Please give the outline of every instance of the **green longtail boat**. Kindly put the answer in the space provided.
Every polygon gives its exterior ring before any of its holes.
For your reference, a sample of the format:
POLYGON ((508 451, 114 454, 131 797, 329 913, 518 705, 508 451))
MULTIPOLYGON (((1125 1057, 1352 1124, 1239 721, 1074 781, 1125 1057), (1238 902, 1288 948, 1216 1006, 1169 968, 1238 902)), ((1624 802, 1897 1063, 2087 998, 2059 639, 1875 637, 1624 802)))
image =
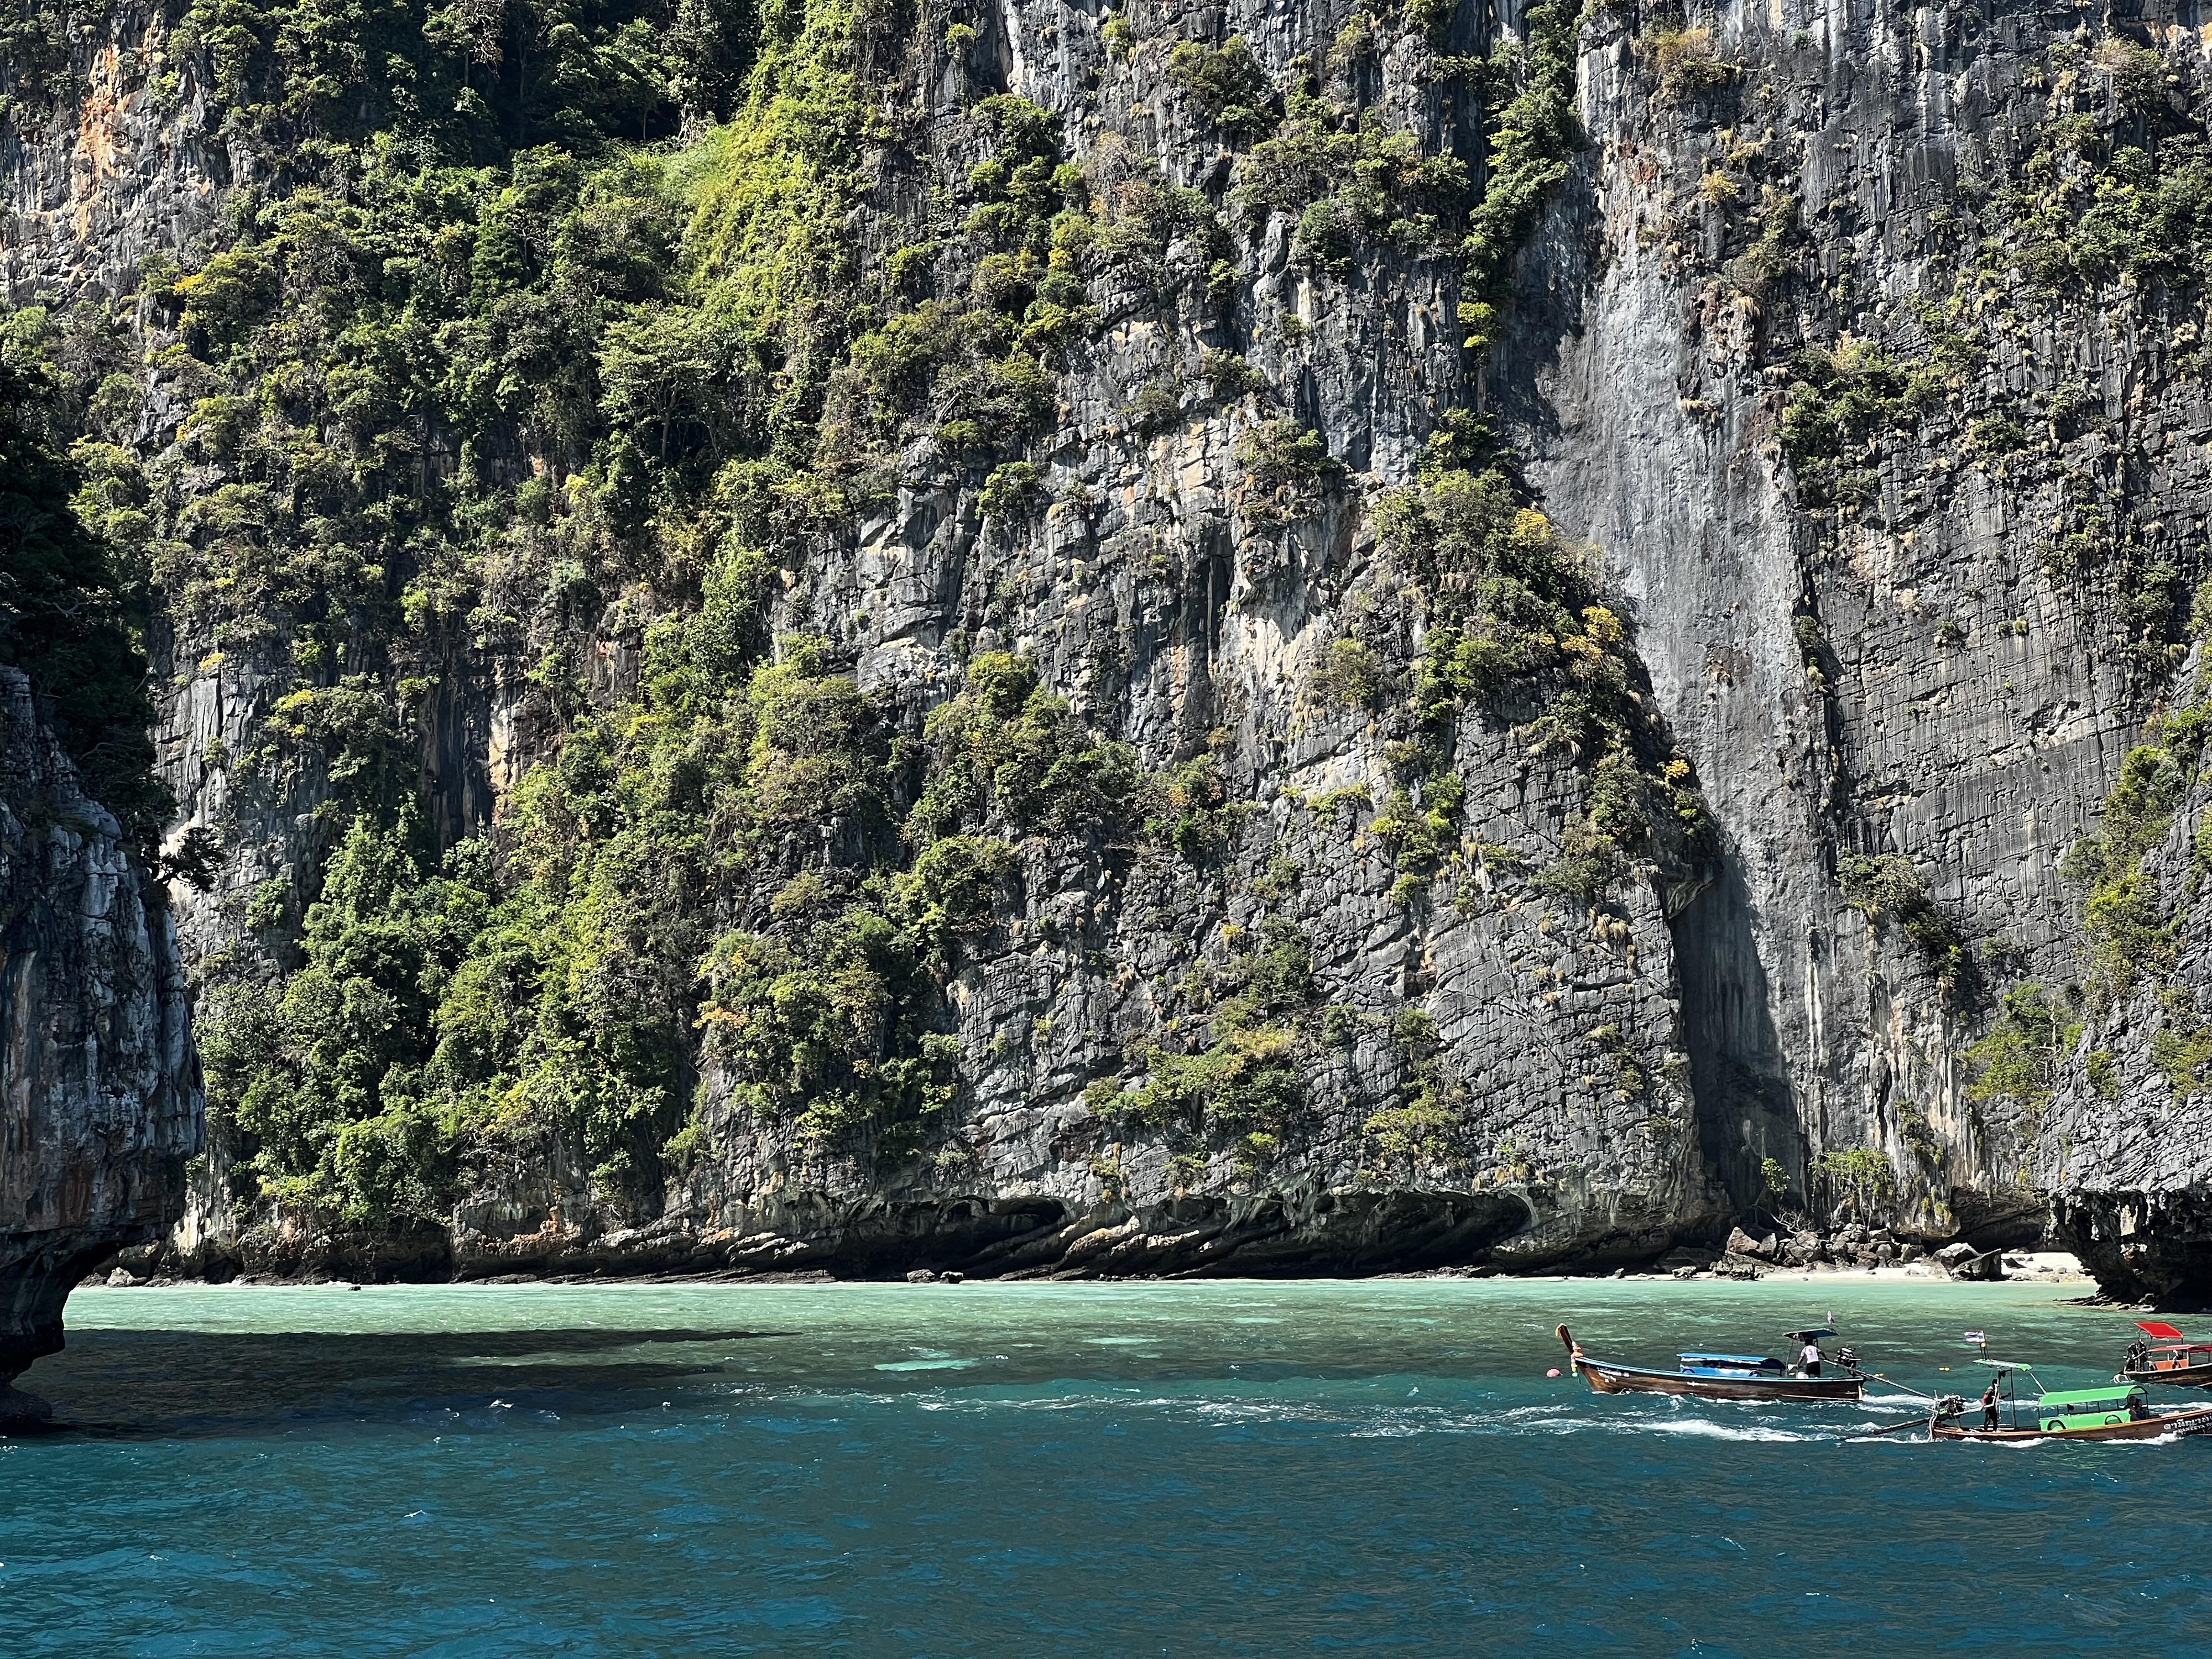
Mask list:
POLYGON ((1930 1439, 2014 1441, 2052 1440, 2136 1440, 2212 1432, 2212 1406, 2154 1410, 2142 1387, 2124 1381, 2076 1389, 2045 1390, 2028 1364, 1984 1360, 1993 1371, 1989 1389, 1979 1403, 1978 1425, 1967 1426, 1978 1409, 1955 1395, 1943 1398, 1928 1421, 1930 1439), (2037 1392, 2024 1395, 2015 1385, 2014 1376, 2024 1376, 2037 1392))

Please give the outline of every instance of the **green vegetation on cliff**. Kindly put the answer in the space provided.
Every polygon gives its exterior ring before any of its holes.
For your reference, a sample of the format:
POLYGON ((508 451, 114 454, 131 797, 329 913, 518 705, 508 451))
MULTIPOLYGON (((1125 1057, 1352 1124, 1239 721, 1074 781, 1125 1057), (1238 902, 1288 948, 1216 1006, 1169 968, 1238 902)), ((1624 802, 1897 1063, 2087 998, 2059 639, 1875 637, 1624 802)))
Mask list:
MULTIPOLYGON (((1535 878, 1537 887, 1593 903, 1633 861, 1667 855, 1669 849, 1705 850, 1709 831, 1688 761, 1671 747, 1639 694, 1643 677, 1623 618, 1606 604, 1595 566, 1540 513, 1477 425, 1462 420, 1437 435, 1419 483, 1387 494, 1376 510, 1377 534, 1413 580, 1427 614, 1413 698, 1423 726, 1440 743, 1460 704, 1498 705, 1512 696, 1524 713, 1533 751, 1565 757, 1583 778, 1583 818, 1567 826, 1559 861, 1535 878)), ((1428 780, 1424 812, 1414 814, 1409 791, 1395 797, 1373 830, 1397 848, 1401 868, 1415 878, 1434 871, 1460 803, 1458 780, 1447 775, 1428 780)), ((1408 757, 1410 773, 1430 771, 1436 757, 1426 744, 1408 757)))
MULTIPOLYGON (((237 199, 231 241, 189 273, 150 273, 179 342, 151 368, 191 398, 176 459, 226 480, 210 491, 149 468, 139 542, 179 622, 225 650, 289 656, 295 679, 255 741, 224 758, 232 797, 252 810, 322 793, 346 826, 325 869, 271 880, 246 920, 288 966, 280 978, 210 963, 206 1015, 210 1103, 268 1197, 363 1223, 438 1211, 472 1148, 552 1131, 614 1192, 656 1189, 664 1148, 692 1116, 702 1000, 715 1058, 767 1078, 756 1102, 838 1132, 910 1115, 947 1056, 923 1052, 913 1012, 936 939, 927 907, 866 874, 898 838, 882 714, 810 640, 769 649, 760 605, 781 548, 847 512, 866 444, 836 412, 838 376, 857 389, 890 295, 861 277, 848 224, 863 149, 884 138, 866 90, 898 18, 832 4, 766 9, 757 21, 687 4, 675 24, 617 7, 566 18, 548 34, 532 12, 346 14, 202 4, 187 27, 214 57, 232 128, 250 144, 307 128, 283 193, 237 199), (517 657, 560 745, 515 788, 495 842, 430 848, 406 750, 465 651, 517 657), (611 604, 641 630, 635 694, 608 707, 588 690, 584 662, 611 604), (776 881, 763 935, 726 934, 724 895, 776 881), (673 153, 634 152, 624 141, 670 134, 684 112, 720 125, 673 153), (734 1037, 729 1022, 766 997, 778 1013, 734 1037), (811 865, 818 902, 792 897, 811 865), (837 1076, 869 1079, 842 1105, 837 1076), (828 1012, 799 1010, 817 983, 828 1012)), ((937 363, 916 382, 870 389, 894 401, 927 391, 937 363)))
MULTIPOLYGON (((200 1045, 209 1093, 258 1147, 233 1183, 243 1200, 260 1192, 289 1205, 324 1208, 356 1224, 433 1212, 467 1123, 454 1086, 470 1068, 469 1032, 455 1030, 444 1005, 489 914, 489 849, 481 840, 461 842, 434 866, 425 848, 418 817, 410 806, 387 828, 357 817, 329 864, 301 933, 305 964, 282 984, 249 981, 228 987, 201 1023, 200 1045)), ((484 957, 468 962, 480 979, 484 957)))
MULTIPOLYGON (((1165 86, 1237 155, 1201 189, 1115 139, 1073 158, 1074 123, 981 73, 975 27, 889 0, 596 0, 580 8, 193 0, 149 76, 154 101, 207 89, 247 176, 203 241, 141 272, 153 349, 134 362, 109 317, 15 315, 40 374, 73 362, 75 460, 46 451, 120 608, 138 571, 165 617, 175 690, 256 714, 240 737, 188 757, 240 876, 199 970, 209 1099, 240 1209, 384 1228, 441 1214, 477 1176, 553 1138, 611 1204, 648 1212, 736 1113, 787 1127, 796 1154, 884 1170, 943 1142, 948 1108, 1011 1039, 963 1051, 952 981, 1024 951, 1127 981, 1098 929, 1136 864, 1207 918, 1251 870, 1260 805, 1225 730, 1152 732, 1154 770, 1075 681, 1048 684, 1009 590, 1098 550, 1055 528, 1100 507, 1066 465, 1070 366, 1096 373, 1135 335, 1206 342, 1142 374, 1109 429, 1141 445, 1202 410, 1224 423, 1245 531, 1285 533, 1346 504, 1350 475, 1243 327, 1240 273, 1276 234, 1307 275, 1344 279, 1374 262, 1428 262, 1496 320, 1511 266, 1573 149, 1573 9, 1539 6, 1528 46, 1439 64, 1482 111, 1487 184, 1357 88, 1382 26, 1370 18, 1278 86, 1240 40, 1158 51, 1165 86), (944 594, 914 679, 855 673, 875 622, 839 593, 836 550, 940 513, 1019 577, 944 594), (1041 872, 1088 901, 1063 918, 1028 890, 1041 872)), ((1453 711, 1514 702, 1534 743, 1581 769, 1585 810, 1545 889, 1587 897, 1699 823, 1687 769, 1639 708, 1633 650, 1591 563, 1537 514, 1505 461, 1456 416, 1420 479, 1385 507, 1382 528, 1419 586, 1426 646, 1410 681, 1418 742, 1391 747, 1395 787, 1372 829, 1414 885, 1457 855, 1453 711)), ((1249 1173, 1297 1130, 1329 1024, 1279 856, 1248 884, 1283 914, 1170 945, 1182 981, 1114 1063, 1102 1028, 1072 1075, 1103 1115, 1170 1139, 1185 1174, 1218 1152, 1249 1173)), ((1463 1100, 1431 1029, 1396 1042, 1405 1099, 1368 1126, 1382 1161, 1436 1158, 1463 1100)), ((1382 700, 1383 655, 1346 637, 1331 681, 1346 708, 1382 700)), ((1089 664, 1099 684, 1132 671, 1136 623, 1100 606, 1089 664)), ((1181 641, 1211 573, 1146 566, 1181 641)), ((21 134, 59 96, 31 76, 10 115, 21 134)))
POLYGON ((2142 869, 2143 856, 2166 842, 2174 811, 2195 777, 2208 733, 2212 735, 2212 708, 2201 703, 2153 720, 2142 743, 2130 749, 2123 762, 2119 778, 2104 803, 2098 830, 2077 841, 2061 868, 2066 879, 2081 890, 2091 994, 2098 1012, 2132 990, 2142 975, 2160 981, 2174 963, 2174 941, 2154 875, 2142 869))
POLYGON ((1460 313, 1471 346, 1486 346, 1498 328, 1510 289, 1512 261, 1528 241, 1549 198, 1567 176, 1569 156, 1584 142, 1575 111, 1578 37, 1583 7, 1582 0, 1540 0, 1526 10, 1526 51, 1507 50, 1481 62, 1481 86, 1490 105, 1486 129, 1488 176, 1480 203, 1470 218, 1464 251, 1468 263, 1460 313))
POLYGON ((65 448, 71 404, 98 392, 89 382, 109 341, 88 318, 62 320, 34 308, 0 319, 0 661, 26 672, 42 714, 78 769, 88 793, 116 814, 128 843, 149 866, 173 803, 153 773, 152 707, 146 693, 143 633, 149 616, 144 578, 114 546, 88 526, 95 515, 76 511, 76 501, 101 488, 82 459, 65 448), (76 376, 56 369, 54 357, 65 355, 84 366, 76 376))

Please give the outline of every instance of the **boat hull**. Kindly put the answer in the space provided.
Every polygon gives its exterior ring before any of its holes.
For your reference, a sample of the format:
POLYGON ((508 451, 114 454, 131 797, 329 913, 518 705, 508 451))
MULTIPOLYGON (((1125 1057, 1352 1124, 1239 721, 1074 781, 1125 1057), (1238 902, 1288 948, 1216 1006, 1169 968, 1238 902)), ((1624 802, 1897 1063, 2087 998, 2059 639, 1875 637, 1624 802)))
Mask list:
POLYGON ((2185 1436, 2212 1432, 2212 1406, 2119 1423, 2062 1430, 1967 1428, 1953 1424, 1938 1424, 1933 1437, 1941 1439, 2024 1442, 2038 1440, 2121 1441, 2154 1439, 2169 1434, 2185 1436))
POLYGON ((1647 1393, 1730 1401, 1855 1401, 1861 1397, 1863 1384, 1859 1377, 1707 1377, 1618 1364, 1577 1357, 1573 1366, 1596 1394, 1647 1393))
POLYGON ((2127 1369, 2120 1374, 2123 1380, 2134 1384, 2177 1388, 2212 1389, 2212 1363, 2166 1369, 2127 1369))

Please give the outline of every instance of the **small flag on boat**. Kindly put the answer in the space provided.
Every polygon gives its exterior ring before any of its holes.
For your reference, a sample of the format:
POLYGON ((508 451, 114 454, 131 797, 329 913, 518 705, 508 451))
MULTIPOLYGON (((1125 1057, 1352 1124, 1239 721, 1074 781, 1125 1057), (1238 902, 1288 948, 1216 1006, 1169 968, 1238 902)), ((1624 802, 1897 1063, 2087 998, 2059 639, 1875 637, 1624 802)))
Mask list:
POLYGON ((1987 1340, 1984 1333, 1978 1330, 1969 1330, 1964 1333, 1965 1340, 1969 1343, 1986 1346, 1987 1340))

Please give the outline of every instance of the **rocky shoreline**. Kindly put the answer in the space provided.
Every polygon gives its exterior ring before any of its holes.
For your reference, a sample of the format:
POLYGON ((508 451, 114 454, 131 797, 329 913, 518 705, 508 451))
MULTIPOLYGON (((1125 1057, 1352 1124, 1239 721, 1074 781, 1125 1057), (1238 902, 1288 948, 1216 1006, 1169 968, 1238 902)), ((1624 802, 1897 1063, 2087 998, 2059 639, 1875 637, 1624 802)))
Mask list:
MULTIPOLYGON (((1890 1283, 2051 1283, 2094 1287, 2095 1282, 2071 1253, 1996 1251, 1973 1257, 1978 1271, 1954 1272, 1930 1256, 1867 1267, 1827 1261, 1800 1267, 1752 1267, 1712 1252, 1671 1253, 1673 1265, 1577 1273, 1542 1272, 1504 1273, 1485 1267, 1444 1267, 1364 1275, 1376 1279, 1507 1278, 1565 1282, 1584 1279, 1647 1283, 1759 1279, 1782 1283, 1820 1281, 1848 1275, 1890 1283)), ((427 1281, 489 1286, 609 1285, 750 1285, 864 1283, 938 1284, 1066 1282, 1071 1276, 1029 1275, 994 1278, 925 1269, 859 1279, 811 1268, 783 1272, 657 1272, 617 1276, 585 1273, 516 1273, 427 1281)), ((137 1272, 120 1265, 84 1281, 80 1290, 169 1289, 191 1287, 269 1289, 345 1287, 356 1290, 373 1282, 323 1272, 289 1275, 248 1273, 218 1279, 137 1272)), ((1103 1282, 1149 1284, 1170 1275, 1133 1274, 1103 1282)), ((2101 1295, 2083 1300, 2100 1305, 2136 1305, 2101 1295)))
POLYGON ((1148 1282, 1176 1278, 1477 1278, 1806 1281, 1843 1274, 1945 1282, 2002 1282, 2028 1278, 2094 1285, 2079 1257, 2061 1250, 1978 1249, 1963 1242, 1931 1251, 1876 1229, 1853 1226, 1825 1239, 1812 1232, 1756 1238, 1736 1228, 1722 1250, 1680 1246, 1650 1261, 1611 1267, 1511 1268, 1486 1263, 1378 1270, 1369 1273, 1152 1272, 1108 1273, 1077 1269, 1029 1268, 997 1273, 920 1267, 843 1273, 824 1267, 779 1268, 646 1268, 625 1272, 550 1267, 530 1271, 393 1273, 347 1269, 331 1258, 288 1273, 238 1267, 231 1273, 179 1273, 167 1249, 157 1244, 124 1252, 111 1268, 86 1280, 87 1288, 161 1288, 191 1285, 270 1287, 393 1283, 517 1284, 938 1282, 1148 1282))
POLYGON ((345 1231, 299 1218, 238 1230, 198 1226, 195 1212, 170 1237, 128 1253, 119 1264, 135 1276, 222 1282, 235 1279, 448 1281, 521 1277, 585 1279, 672 1276, 740 1279, 805 1273, 831 1279, 890 1279, 919 1271, 998 1279, 1359 1277, 1427 1271, 1508 1274, 1716 1272, 1737 1278, 1820 1266, 1864 1269, 1919 1263, 1955 1277, 1995 1275, 1999 1250, 2019 1251, 2047 1241, 2041 1227, 1996 1226, 1961 1237, 1917 1236, 1857 1219, 1814 1225, 1750 1219, 1731 1229, 1681 1227, 1637 1206, 1604 1205, 1554 1188, 1449 1189, 1365 1185, 1332 1187, 1310 1180, 1228 1196, 1188 1194, 1146 1204, 1064 1198, 1030 1188, 1007 1194, 843 1198, 822 1193, 788 1194, 777 1203, 679 1209, 643 1226, 601 1227, 584 1205, 493 1216, 489 1205, 463 1211, 452 1225, 425 1221, 406 1231, 345 1231))

